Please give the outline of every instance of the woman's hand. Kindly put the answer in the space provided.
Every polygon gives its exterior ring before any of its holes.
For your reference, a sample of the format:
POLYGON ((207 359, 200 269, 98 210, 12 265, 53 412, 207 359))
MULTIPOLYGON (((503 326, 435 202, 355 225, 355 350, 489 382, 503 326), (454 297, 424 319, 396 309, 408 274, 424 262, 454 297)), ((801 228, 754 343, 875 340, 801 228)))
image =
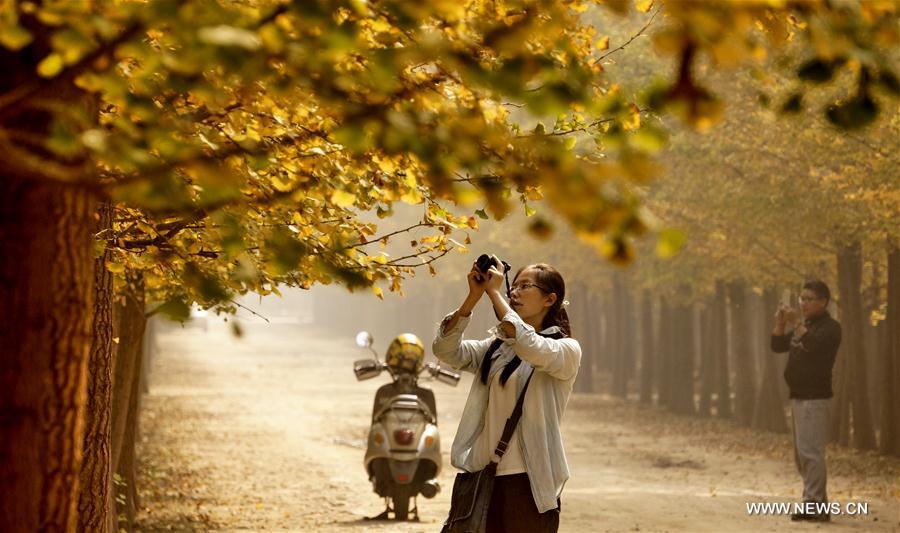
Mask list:
MULTIPOLYGON (((488 272, 488 278, 485 283, 485 290, 488 292, 500 292, 504 278, 504 273, 498 270, 496 266, 492 266, 488 272)), ((498 265, 502 264, 499 258, 495 255, 492 255, 493 259, 498 265)))
POLYGON ((473 262, 472 268, 468 274, 467 279, 469 287, 469 293, 471 297, 478 299, 485 293, 486 285, 482 275, 473 262))

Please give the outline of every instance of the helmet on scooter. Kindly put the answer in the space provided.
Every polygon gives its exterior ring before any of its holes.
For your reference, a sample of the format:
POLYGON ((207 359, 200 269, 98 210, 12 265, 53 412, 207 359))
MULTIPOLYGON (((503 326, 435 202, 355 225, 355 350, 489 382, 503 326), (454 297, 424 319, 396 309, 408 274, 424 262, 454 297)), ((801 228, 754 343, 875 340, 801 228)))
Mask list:
POLYGON ((393 373, 416 373, 420 372, 423 366, 425 353, 424 345, 418 337, 412 334, 406 333, 398 336, 392 341, 387 350, 386 359, 387 364, 393 373))

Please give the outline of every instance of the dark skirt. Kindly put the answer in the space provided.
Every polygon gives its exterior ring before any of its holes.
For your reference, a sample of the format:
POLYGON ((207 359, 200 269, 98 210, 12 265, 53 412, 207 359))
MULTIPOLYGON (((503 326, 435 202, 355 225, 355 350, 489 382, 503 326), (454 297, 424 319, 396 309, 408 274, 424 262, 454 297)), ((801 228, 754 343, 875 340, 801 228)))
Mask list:
POLYGON ((559 527, 560 507, 548 511, 544 513, 539 513, 533 498, 527 473, 496 476, 488 512, 486 533, 556 533, 559 527))

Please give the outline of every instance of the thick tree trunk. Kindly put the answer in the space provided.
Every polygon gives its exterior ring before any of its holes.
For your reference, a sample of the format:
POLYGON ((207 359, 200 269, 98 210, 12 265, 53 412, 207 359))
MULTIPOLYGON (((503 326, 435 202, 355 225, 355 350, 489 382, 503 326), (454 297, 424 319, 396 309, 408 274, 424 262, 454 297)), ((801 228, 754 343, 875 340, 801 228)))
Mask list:
POLYGON ((848 386, 840 390, 843 395, 849 393, 849 397, 841 397, 841 401, 849 401, 852 418, 853 445, 862 449, 874 449, 876 445, 874 428, 868 395, 868 388, 866 368, 867 362, 863 342, 863 330, 865 319, 861 300, 862 270, 862 254, 861 245, 857 242, 843 248, 838 252, 838 277, 843 337, 841 351, 838 357, 846 359, 846 363, 842 367, 845 373, 844 378, 848 386))
POLYGON ((69 531, 75 529, 84 434, 87 367, 91 346, 91 318, 93 314, 93 281, 92 233, 95 202, 87 191, 71 185, 25 179, 0 173, 0 351, 0 435, 0 531, 69 531))
POLYGON ((655 358, 653 308, 652 296, 649 291, 645 290, 642 292, 641 305, 641 319, 639 323, 641 339, 641 376, 640 399, 641 403, 650 404, 653 402, 654 386, 654 372, 656 363, 655 358))
MULTIPOLYGON (((109 523, 109 498, 111 482, 110 455, 110 414, 112 395, 112 364, 113 336, 112 313, 113 279, 105 264, 111 255, 107 250, 94 260, 94 296, 93 337, 88 368, 88 386, 83 460, 81 474, 78 510, 78 530, 88 532, 107 532, 109 523)), ((112 228, 112 212, 110 204, 103 202, 98 207, 97 234, 104 233, 112 228)))
POLYGON ((882 344, 882 392, 881 435, 880 450, 884 453, 900 456, 900 248, 895 241, 891 245, 888 256, 888 276, 887 317, 881 327, 885 329, 885 338, 882 344))
POLYGON ((730 302, 731 318, 731 351, 734 357, 736 378, 736 408, 737 420, 743 425, 749 426, 752 421, 755 392, 755 364, 750 346, 749 337, 751 333, 752 323, 746 299, 746 289, 743 282, 733 282, 728 285, 728 294, 730 302))
MULTIPOLYGON (((787 425, 784 413, 784 398, 782 398, 779 383, 782 379, 778 370, 780 360, 771 352, 767 343, 759 348, 763 352, 764 362, 754 407, 752 427, 780 433, 787 433, 787 425)), ((776 289, 768 288, 763 295, 763 304, 759 323, 765 332, 771 332, 774 328, 774 314, 778 304, 778 293, 776 289)), ((762 334, 768 340, 768 333, 762 334)))

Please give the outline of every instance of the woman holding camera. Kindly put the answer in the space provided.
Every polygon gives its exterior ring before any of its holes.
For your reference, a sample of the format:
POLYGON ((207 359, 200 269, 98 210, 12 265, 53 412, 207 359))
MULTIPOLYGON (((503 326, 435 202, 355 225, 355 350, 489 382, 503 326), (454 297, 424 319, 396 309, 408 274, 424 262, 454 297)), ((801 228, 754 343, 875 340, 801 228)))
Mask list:
POLYGON ((540 263, 521 268, 514 276, 507 303, 500 290, 505 275, 495 267, 503 263, 493 255, 494 265, 484 274, 474 265, 468 276, 469 293, 462 305, 442 321, 433 345, 435 357, 457 369, 476 373, 451 450, 451 464, 467 472, 478 472, 496 457, 494 451, 525 384, 529 383, 523 402, 522 416, 498 465, 487 517, 487 532, 556 532, 559 524, 560 494, 569 475, 560 428, 560 423, 580 365, 581 351, 579 343, 572 337, 565 307, 565 286, 562 276, 551 266, 540 263), (482 340, 463 340, 462 335, 476 304, 484 294, 488 296, 501 323, 489 331, 490 336, 482 340))

